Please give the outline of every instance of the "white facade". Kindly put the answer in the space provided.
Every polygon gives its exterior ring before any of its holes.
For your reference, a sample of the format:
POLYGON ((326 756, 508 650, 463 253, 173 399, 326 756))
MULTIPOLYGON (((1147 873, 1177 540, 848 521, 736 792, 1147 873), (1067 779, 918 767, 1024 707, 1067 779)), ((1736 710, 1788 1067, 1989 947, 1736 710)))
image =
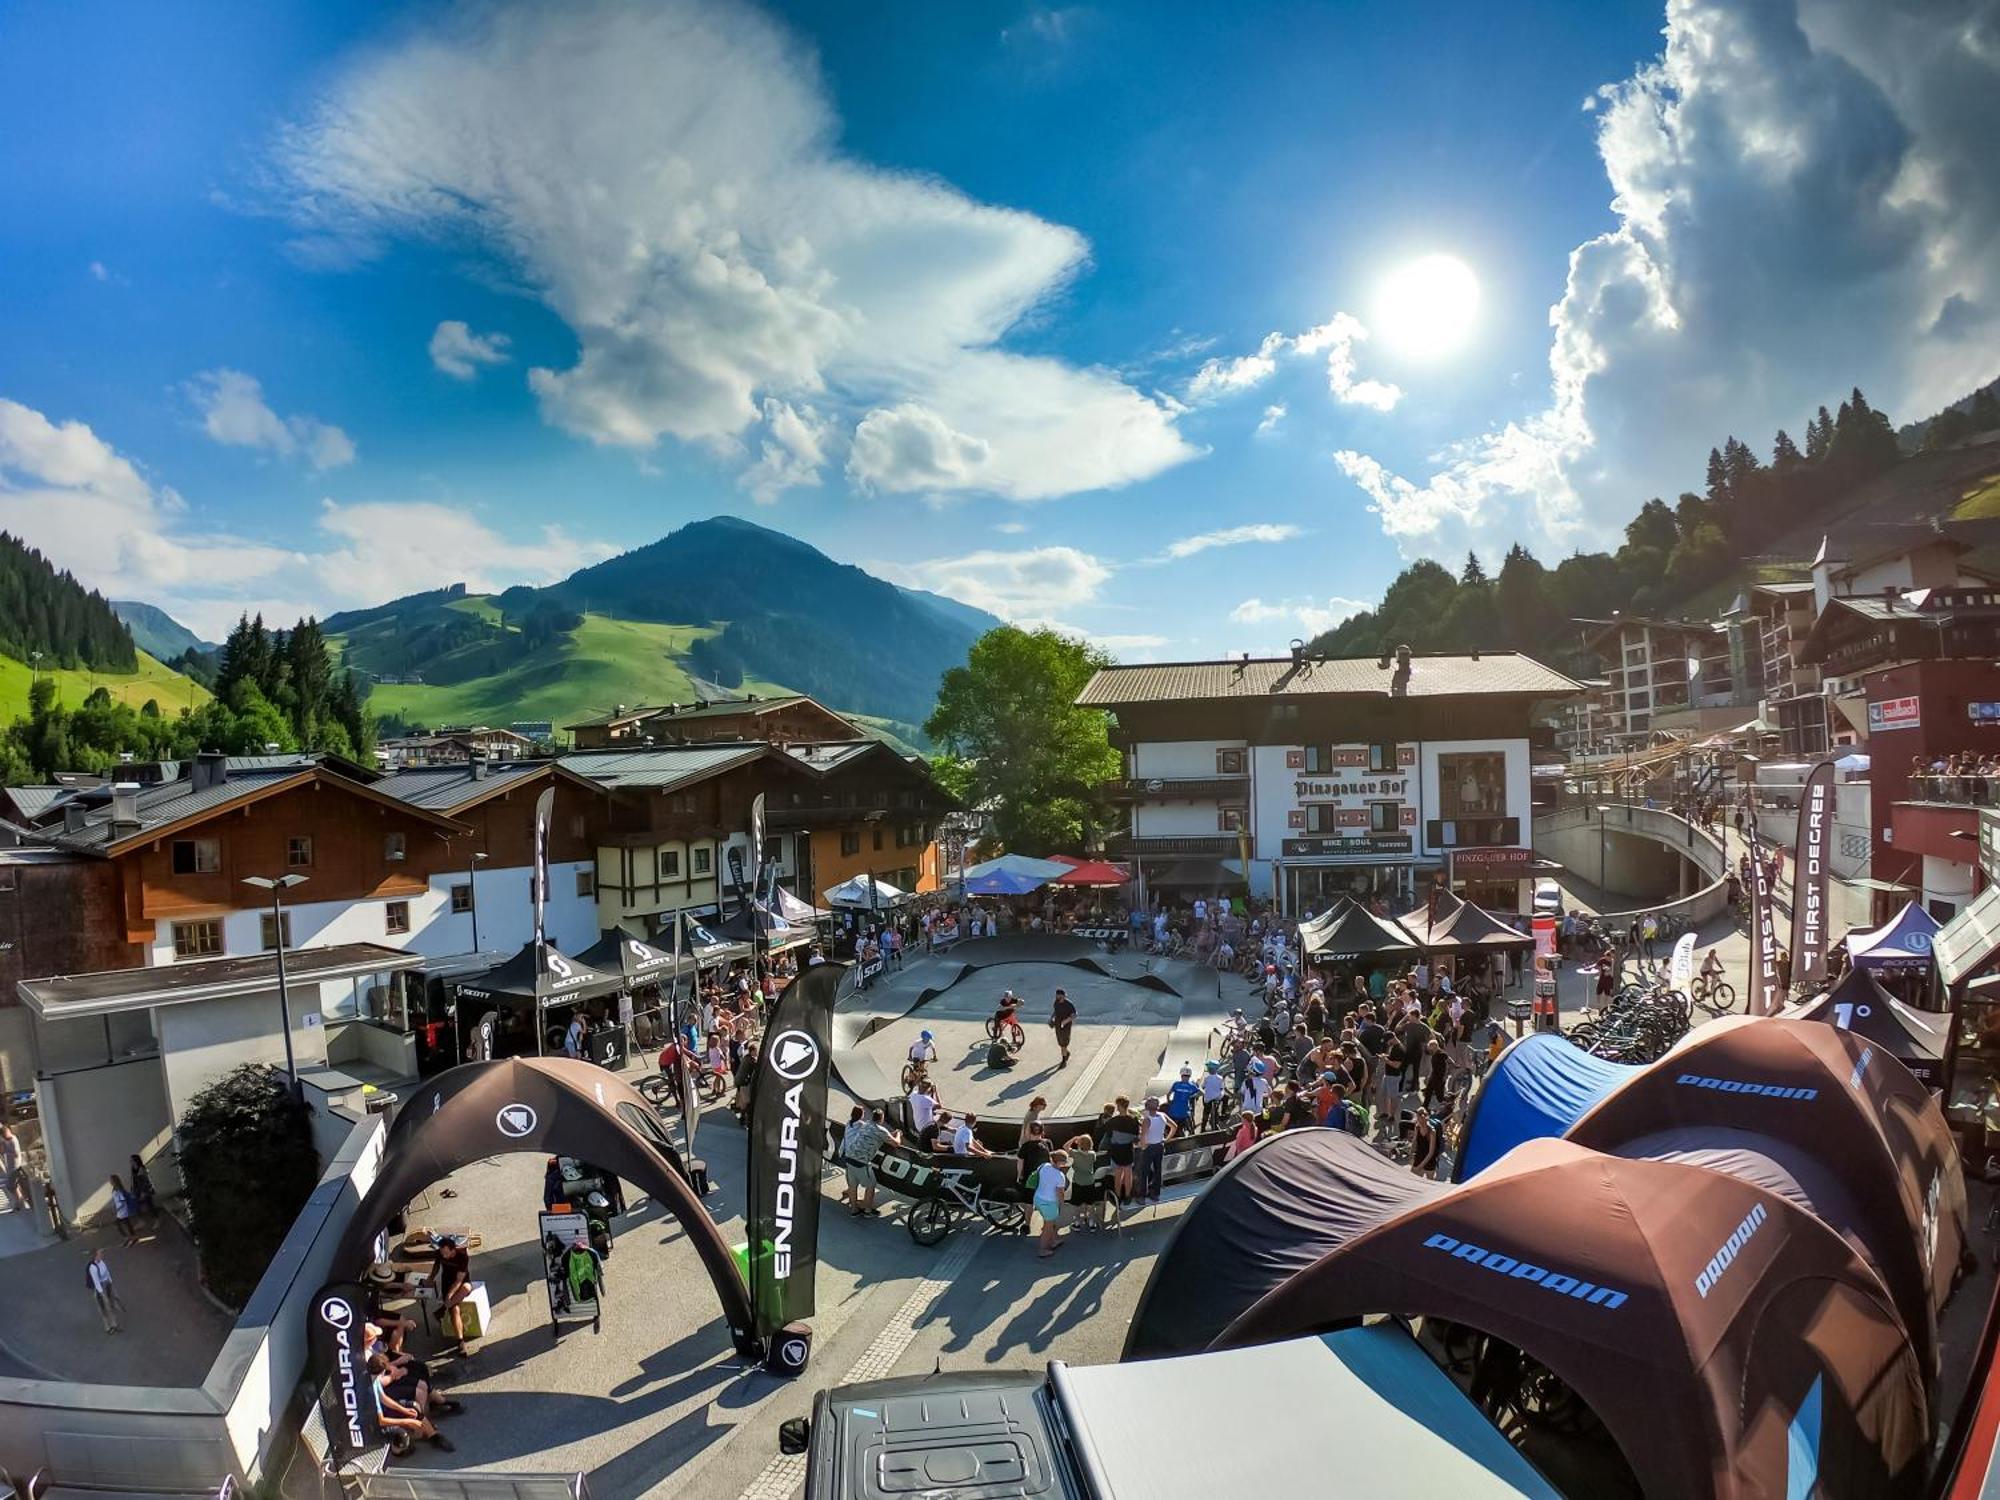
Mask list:
MULTIPOLYGON (((466 885, 470 877, 463 870, 434 875, 422 895, 352 901, 285 900, 289 949, 367 942, 439 958, 474 951, 472 913, 453 911, 453 888, 466 885), (402 901, 408 908, 408 932, 389 931, 388 907, 402 901)), ((482 865, 475 880, 479 951, 512 952, 533 938, 530 870, 526 867, 494 869, 482 865)), ((594 886, 592 861, 552 864, 545 924, 548 937, 563 952, 576 953, 598 941, 599 928, 594 886)), ((232 911, 222 918, 223 957, 265 953, 262 922, 269 913, 268 903, 232 911)), ((175 963, 174 918, 158 918, 147 952, 148 966, 175 963)))
POLYGON ((1239 754, 1248 748, 1246 741, 1239 740, 1197 740, 1141 743, 1133 746, 1132 773, 1134 779, 1207 779, 1235 773, 1224 771, 1225 752, 1231 755, 1239 754))

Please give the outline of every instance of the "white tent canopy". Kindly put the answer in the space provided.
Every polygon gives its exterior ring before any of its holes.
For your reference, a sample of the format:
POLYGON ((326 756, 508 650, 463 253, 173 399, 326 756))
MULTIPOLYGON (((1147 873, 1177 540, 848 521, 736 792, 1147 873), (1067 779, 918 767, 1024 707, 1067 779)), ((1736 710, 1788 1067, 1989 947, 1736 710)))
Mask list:
POLYGON ((823 894, 830 905, 854 908, 888 907, 910 899, 908 894, 885 882, 868 875, 858 875, 842 883, 826 890, 823 894))
POLYGON ((1009 852, 966 868, 961 874, 965 881, 974 881, 990 874, 1000 873, 1046 882, 1056 880, 1068 873, 1072 867, 1061 862, 1009 852))

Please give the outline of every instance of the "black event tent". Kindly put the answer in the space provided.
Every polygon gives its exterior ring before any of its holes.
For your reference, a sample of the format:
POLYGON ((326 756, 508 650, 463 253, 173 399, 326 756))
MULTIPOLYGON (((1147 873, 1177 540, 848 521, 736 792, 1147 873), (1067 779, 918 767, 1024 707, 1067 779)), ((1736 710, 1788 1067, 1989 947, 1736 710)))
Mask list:
POLYGON ((774 952, 810 942, 814 935, 811 929, 792 926, 760 905, 741 907, 724 920, 710 925, 709 929, 716 937, 735 943, 752 944, 760 932, 768 952, 774 952))
POLYGON ((679 966, 672 954, 613 928, 604 932, 599 941, 578 956, 576 962, 602 972, 621 976, 625 987, 659 983, 671 978, 679 966))
POLYGON ((1350 897, 1343 897, 1327 912, 1299 926, 1302 947, 1308 959, 1339 962, 1417 953, 1422 946, 1416 937, 1392 919, 1377 916, 1350 897))
POLYGON ((1204 1348, 1251 1305, 1330 1251, 1417 1204, 1449 1190, 1444 1184, 1420 1179, 1346 1131, 1310 1127, 1269 1135, 1229 1162, 1182 1215, 1156 1261, 1131 1322, 1122 1356, 1126 1360, 1153 1358, 1204 1348))
POLYGON ((1833 989, 1794 1004, 1780 1013, 1786 1019, 1826 1022, 1884 1048, 1930 1090, 1943 1087, 1943 1062, 1948 1036, 1948 1017, 1918 1012, 1899 1001, 1879 983, 1870 969, 1857 962, 1833 989))
POLYGON ((603 972, 544 943, 539 953, 532 940, 506 962, 456 985, 459 996, 465 999, 533 1003, 538 1009, 604 997, 625 989, 627 981, 619 974, 603 972))
POLYGON ((1448 892, 1440 892, 1434 909, 1424 909, 1406 915, 1400 922, 1430 952, 1452 952, 1482 949, 1501 951, 1530 949, 1535 944, 1532 936, 1506 925, 1480 907, 1448 892))

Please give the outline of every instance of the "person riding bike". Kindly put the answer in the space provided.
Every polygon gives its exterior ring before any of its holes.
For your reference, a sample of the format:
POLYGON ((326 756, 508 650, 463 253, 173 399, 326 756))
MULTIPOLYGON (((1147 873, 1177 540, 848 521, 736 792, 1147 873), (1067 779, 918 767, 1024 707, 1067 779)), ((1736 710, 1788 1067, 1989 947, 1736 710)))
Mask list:
POLYGON ((931 1030, 925 1029, 920 1032, 918 1040, 910 1045, 907 1054, 908 1062, 919 1067, 938 1061, 938 1053, 934 1043, 934 1036, 931 1030))
POLYGON ((1017 1015, 1022 1001, 1009 989, 1003 992, 992 1020, 991 1029, 994 1033, 1004 1035, 1012 1029, 1018 1029, 1017 1015))

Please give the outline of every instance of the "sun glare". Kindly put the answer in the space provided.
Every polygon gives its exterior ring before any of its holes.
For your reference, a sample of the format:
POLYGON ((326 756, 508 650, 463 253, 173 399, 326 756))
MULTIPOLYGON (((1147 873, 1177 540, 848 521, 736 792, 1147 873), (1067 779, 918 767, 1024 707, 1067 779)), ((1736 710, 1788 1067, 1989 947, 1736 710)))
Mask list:
POLYGON ((1470 337, 1478 317, 1480 288, 1473 270, 1455 256, 1439 253, 1426 255, 1398 267, 1383 280, 1376 297, 1372 330, 1397 352, 1416 358, 1437 358, 1456 352, 1470 337))

